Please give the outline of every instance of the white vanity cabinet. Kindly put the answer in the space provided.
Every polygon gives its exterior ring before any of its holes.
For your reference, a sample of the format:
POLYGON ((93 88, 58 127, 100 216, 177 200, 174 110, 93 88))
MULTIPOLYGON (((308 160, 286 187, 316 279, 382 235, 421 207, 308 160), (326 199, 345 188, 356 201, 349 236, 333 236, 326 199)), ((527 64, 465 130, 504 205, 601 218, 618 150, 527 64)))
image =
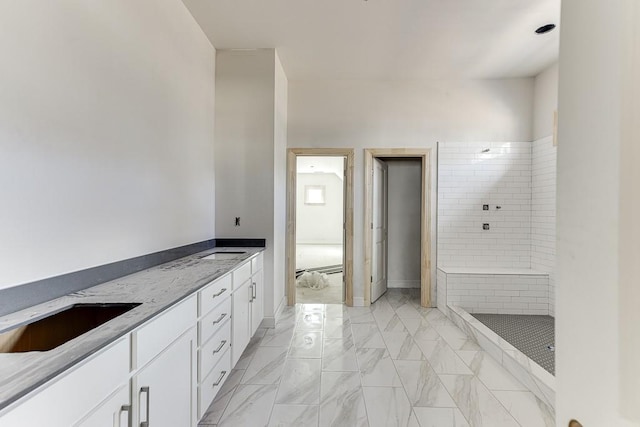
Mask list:
POLYGON ((232 365, 236 364, 251 338, 263 320, 264 314, 263 282, 262 273, 262 254, 258 254, 240 267, 233 274, 233 282, 234 286, 233 297, 233 318, 232 331, 233 335, 232 346, 232 365))
POLYGON ((197 422, 195 411, 196 395, 196 357, 197 335, 196 331, 197 307, 197 299, 194 295, 152 319, 132 333, 134 372, 131 381, 134 420, 133 425, 142 427, 151 426, 156 427, 195 426, 197 422))
MULTIPOLYGON (((14 407, 7 410, 0 416, 0 426, 7 427, 43 426, 52 427, 68 427, 74 425, 92 425, 119 426, 118 419, 127 422, 130 402, 128 388, 130 349, 128 337, 123 337, 87 360, 70 369, 34 391, 14 407), (100 415, 106 418, 99 423, 87 424, 81 421, 103 408, 100 415), (125 388, 127 393, 117 393, 125 388)), ((128 424, 120 424, 124 427, 128 424)))
POLYGON ((260 325, 264 317, 264 299, 263 272, 262 268, 263 262, 263 254, 258 254, 258 256, 254 257, 251 262, 252 271, 251 284, 252 288, 251 307, 251 336, 253 336, 260 325))
POLYGON ((258 254, 245 262, 231 272, 217 279, 190 296, 164 310, 132 331, 51 380, 14 404, 0 411, 0 427, 42 426, 53 427, 81 426, 86 427, 194 427, 210 405, 263 319, 263 289, 262 254, 258 254))
POLYGON ((123 385, 112 394, 106 401, 76 424, 77 427, 126 427, 130 425, 131 407, 129 403, 123 406, 123 402, 130 402, 130 388, 128 383, 123 385))
POLYGON ((232 285, 232 275, 229 273, 204 287, 198 294, 199 304, 198 337, 198 403, 197 408, 198 420, 202 417, 213 400, 219 389, 231 371, 231 329, 232 307, 231 299, 232 285))
POLYGON ((248 279, 238 286, 235 286, 235 275, 234 278, 233 307, 232 340, 232 365, 235 366, 244 350, 250 341, 251 335, 251 305, 252 291, 250 279, 248 279))

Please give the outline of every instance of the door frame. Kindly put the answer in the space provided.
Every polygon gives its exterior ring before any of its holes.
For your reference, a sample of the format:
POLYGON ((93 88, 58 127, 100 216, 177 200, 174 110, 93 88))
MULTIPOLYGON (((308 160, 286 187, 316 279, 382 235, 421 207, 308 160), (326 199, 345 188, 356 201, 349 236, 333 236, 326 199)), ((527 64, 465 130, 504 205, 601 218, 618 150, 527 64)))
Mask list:
POLYGON ((346 161, 345 172, 345 203, 343 207, 345 220, 344 221, 345 239, 343 243, 344 257, 344 268, 343 266, 345 300, 346 306, 353 306, 353 184, 354 158, 354 149, 348 148, 288 148, 287 153, 287 196, 286 259, 286 273, 287 305, 294 305, 296 298, 296 280, 295 276, 296 254, 296 234, 297 164, 296 160, 298 156, 318 156, 345 157, 346 161))
POLYGON ((421 159, 422 170, 421 197, 421 307, 431 307, 431 182, 431 148, 388 148, 386 149, 365 149, 365 161, 364 226, 364 275, 365 279, 364 294, 365 307, 371 305, 372 236, 371 223, 372 219, 373 187, 372 177, 374 158, 386 158, 390 157, 413 158, 421 159))

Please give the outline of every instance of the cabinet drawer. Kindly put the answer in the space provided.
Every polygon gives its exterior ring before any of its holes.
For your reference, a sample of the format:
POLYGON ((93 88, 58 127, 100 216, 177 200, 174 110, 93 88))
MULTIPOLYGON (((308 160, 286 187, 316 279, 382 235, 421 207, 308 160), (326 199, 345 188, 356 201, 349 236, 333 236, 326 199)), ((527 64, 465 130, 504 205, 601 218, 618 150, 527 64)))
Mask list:
POLYGON ((227 351, 222 357, 218 363, 205 379, 198 387, 198 418, 202 417, 229 375, 231 371, 231 364, 230 351, 227 351))
POLYGON ((234 289, 237 289, 245 282, 251 277, 251 262, 246 262, 246 263, 233 272, 233 281, 234 289))
POLYGON ((262 254, 259 254, 259 255, 251 260, 252 271, 252 275, 256 274, 258 271, 262 270, 263 266, 263 258, 262 254))
POLYGON ((231 317, 231 299, 228 295, 222 302, 203 318, 199 322, 199 344, 201 345, 208 341, 211 336, 218 331, 221 326, 231 317))
POLYGON ((159 354, 185 331, 194 326, 197 320, 197 301, 195 295, 189 298, 152 319, 147 323, 133 333, 134 338, 137 344, 135 354, 133 359, 136 363, 136 368, 142 367, 154 357, 159 354))
POLYGON ((199 313, 201 317, 206 314, 223 300, 230 295, 232 288, 232 279, 231 274, 227 274, 208 285, 199 292, 199 313))
POLYGON ((212 338, 199 348, 199 381, 203 381, 212 369, 221 359, 227 352, 230 346, 231 338, 231 321, 227 318, 218 329, 212 338))

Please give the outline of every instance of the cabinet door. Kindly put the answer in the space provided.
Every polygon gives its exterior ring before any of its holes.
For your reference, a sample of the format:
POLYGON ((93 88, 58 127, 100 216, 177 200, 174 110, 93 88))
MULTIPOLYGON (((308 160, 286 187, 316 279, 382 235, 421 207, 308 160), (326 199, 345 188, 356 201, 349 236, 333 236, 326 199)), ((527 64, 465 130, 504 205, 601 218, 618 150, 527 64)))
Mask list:
POLYGON ((252 296, 251 280, 247 281, 237 288, 234 282, 234 292, 232 296, 232 302, 233 306, 232 311, 232 366, 235 366, 245 348, 248 344, 251 337, 251 323, 250 319, 251 313, 251 294, 252 296))
POLYGON ((196 344, 196 333, 194 327, 173 343, 147 365, 134 377, 135 383, 133 399, 136 404, 138 423, 133 425, 160 427, 194 426, 196 421, 194 409, 195 397, 194 388, 196 384, 194 359, 196 344))
POLYGON ((263 272, 261 270, 252 277, 252 286, 253 296, 251 306, 251 336, 253 336, 263 320, 264 310, 263 277, 263 272))
POLYGON ((129 386, 123 386, 93 412, 76 425, 83 427, 129 427, 129 419, 131 415, 131 406, 128 404, 129 400, 129 386))
MULTIPOLYGON (((128 338, 123 337, 107 348, 80 366, 55 378, 51 383, 34 392, 33 395, 7 413, 0 417, 0 426, 7 427, 42 426, 53 427, 67 427, 75 424, 98 406, 117 389, 128 382, 130 351, 128 338)), ((128 403, 129 399, 127 395, 120 404, 128 403)), ((112 420, 110 415, 106 421, 112 420)))

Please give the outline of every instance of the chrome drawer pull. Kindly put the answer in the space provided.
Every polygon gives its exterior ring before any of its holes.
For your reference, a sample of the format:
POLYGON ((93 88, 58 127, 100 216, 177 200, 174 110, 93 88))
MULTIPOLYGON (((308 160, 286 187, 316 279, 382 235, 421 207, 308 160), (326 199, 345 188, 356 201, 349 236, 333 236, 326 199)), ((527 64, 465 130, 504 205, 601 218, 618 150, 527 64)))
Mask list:
POLYGON ((255 300, 257 297, 257 292, 256 290, 257 286, 256 282, 253 282, 252 291, 252 300, 255 300))
POLYGON ((227 316, 227 313, 222 313, 224 314, 221 314, 219 318, 211 323, 213 324, 214 325, 220 322, 224 318, 227 316))
POLYGON ((150 402, 150 387, 146 386, 147 387, 141 387, 139 393, 140 395, 144 393, 146 394, 146 421, 142 422, 140 422, 140 427, 149 427, 150 402))
POLYGON ((213 294, 212 297, 213 298, 217 297, 224 293, 226 290, 227 292, 227 288, 222 288, 217 294, 213 294))
POLYGON ((227 371, 222 371, 219 378, 218 378, 217 382, 214 383, 212 387, 216 387, 216 386, 220 385, 221 382, 225 375, 226 375, 227 371))
POLYGON ((127 427, 130 427, 132 424, 132 420, 131 405, 122 405, 119 411, 118 416, 118 420, 120 420, 123 412, 127 412, 127 427))
POLYGON ((219 352, 224 346, 227 342, 228 341, 225 340, 221 341, 221 342, 219 346, 216 350, 214 350, 212 354, 215 354, 219 352))

